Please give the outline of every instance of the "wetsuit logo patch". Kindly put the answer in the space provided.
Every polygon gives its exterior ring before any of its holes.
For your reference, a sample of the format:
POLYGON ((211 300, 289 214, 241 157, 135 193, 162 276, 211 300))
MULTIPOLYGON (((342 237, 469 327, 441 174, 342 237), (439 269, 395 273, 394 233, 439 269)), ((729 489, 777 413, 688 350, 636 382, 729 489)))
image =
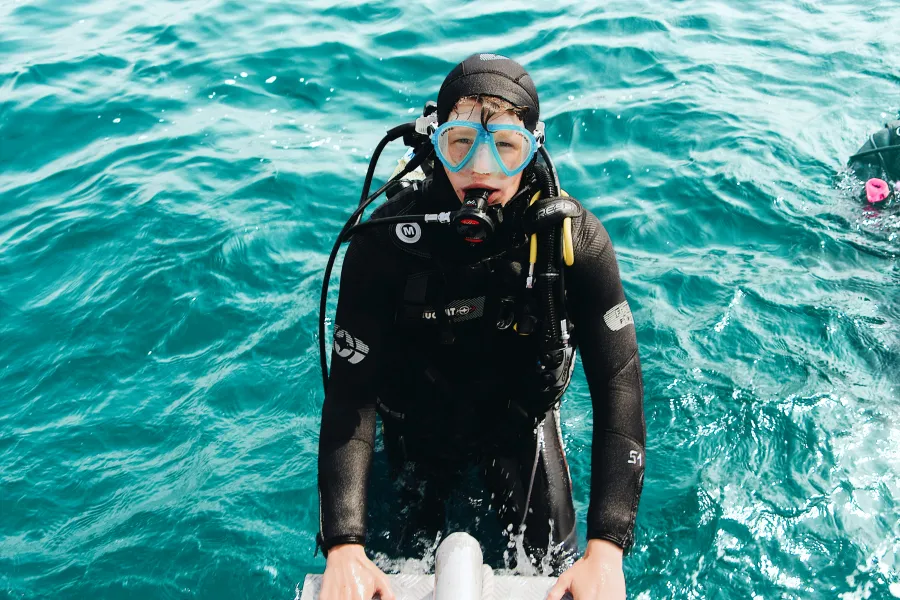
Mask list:
POLYGON ((558 212, 563 209, 563 203, 557 202, 539 210, 536 215, 537 220, 558 212))
POLYGON ((613 331, 618 331, 629 325, 634 323, 632 314, 626 300, 613 307, 603 315, 604 320, 607 326, 613 331))
POLYGON ((336 327, 334 335, 333 349, 337 356, 348 359, 351 364, 356 364, 365 359, 369 352, 369 347, 361 340, 353 336, 348 332, 340 327, 336 327))
MULTIPOLYGON (((482 296, 477 298, 457 300, 446 305, 444 313, 453 321, 456 322, 465 321, 482 317, 484 312, 485 297, 482 296)), ((427 320, 437 320, 436 311, 428 307, 422 314, 422 319, 427 320)))
POLYGON ((421 238, 421 226, 417 223, 400 223, 395 228, 395 232, 400 241, 409 244, 417 243, 421 238))

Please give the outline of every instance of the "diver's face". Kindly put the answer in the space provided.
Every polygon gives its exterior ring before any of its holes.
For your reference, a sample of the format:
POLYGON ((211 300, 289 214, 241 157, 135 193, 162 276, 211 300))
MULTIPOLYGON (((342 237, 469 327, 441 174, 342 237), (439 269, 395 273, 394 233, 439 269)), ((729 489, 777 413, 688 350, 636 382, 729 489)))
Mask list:
MULTIPOLYGON (((521 181, 522 171, 513 176, 508 176, 501 172, 492 172, 493 161, 484 153, 489 148, 483 147, 480 154, 476 154, 462 170, 454 173, 444 168, 448 178, 458 198, 462 201, 468 189, 476 188, 492 190, 488 198, 489 204, 506 204, 518 190, 521 181)), ((447 120, 463 120, 481 122, 482 103, 469 99, 461 99, 450 114, 447 120)), ((524 121, 511 112, 499 111, 487 122, 491 124, 511 124, 524 126, 524 121)))

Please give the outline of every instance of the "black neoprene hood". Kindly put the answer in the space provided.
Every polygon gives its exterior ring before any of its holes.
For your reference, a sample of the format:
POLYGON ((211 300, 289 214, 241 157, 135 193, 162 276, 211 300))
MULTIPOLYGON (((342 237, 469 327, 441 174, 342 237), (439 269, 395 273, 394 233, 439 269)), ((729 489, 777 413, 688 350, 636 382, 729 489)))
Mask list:
POLYGON ((539 102, 537 90, 530 76, 520 64, 513 60, 496 54, 481 53, 472 55, 456 66, 445 79, 440 89, 437 102, 439 123, 446 122, 455 104, 462 98, 481 94, 499 97, 516 106, 525 106, 529 109, 524 116, 524 122, 527 129, 533 132, 539 119, 539 102))

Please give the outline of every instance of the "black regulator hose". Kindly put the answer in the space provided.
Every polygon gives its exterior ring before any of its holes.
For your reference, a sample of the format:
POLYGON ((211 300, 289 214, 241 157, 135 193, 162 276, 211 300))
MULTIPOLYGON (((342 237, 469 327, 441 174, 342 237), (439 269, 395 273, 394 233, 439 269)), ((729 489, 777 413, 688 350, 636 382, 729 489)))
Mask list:
MULTIPOLYGON (((559 321, 567 320, 567 314, 565 308, 565 267, 561 245, 564 243, 561 237, 557 241, 558 247, 554 251, 558 259, 558 267, 559 277, 557 283, 557 298, 558 302, 557 306, 562 308, 558 312, 559 321)), ((557 170, 551 157, 545 146, 541 145, 539 151, 550 174, 552 181, 556 188, 556 194, 563 194, 560 184, 557 170)))
MULTIPOLYGON (((373 152, 367 171, 363 186, 359 203, 360 207, 369 196, 369 191, 380 156, 384 149, 389 143, 405 136, 414 134, 416 130, 416 122, 409 122, 395 127, 388 130, 373 152)), ((360 217, 357 215, 357 222, 360 217)))
POLYGON ((327 308, 327 295, 331 275, 338 252, 343 242, 349 239, 351 230, 358 225, 364 211, 376 198, 401 179, 421 165, 432 155, 433 149, 430 143, 424 142, 417 148, 413 157, 403 169, 370 196, 366 196, 370 187, 378 159, 385 146, 391 141, 398 139, 404 135, 415 131, 415 123, 408 123, 389 130, 386 135, 378 145, 373 153, 364 183, 363 192, 359 205, 343 227, 336 240, 329 257, 324 274, 319 307, 319 344, 320 364, 323 380, 323 389, 327 394, 328 374, 325 337, 325 316, 327 308))
POLYGON ((891 145, 887 146, 878 147, 859 152, 850 156, 848 160, 852 161, 858 158, 874 154, 879 154, 883 152, 888 151, 893 152, 900 151, 900 145, 891 145))
POLYGON ((560 186, 558 175, 551 157, 545 147, 542 144, 539 149, 539 153, 543 159, 557 193, 559 192, 560 186))
POLYGON ((413 223, 426 224, 426 215, 399 215, 392 217, 384 217, 366 221, 359 223, 348 230, 347 238, 361 231, 377 226, 392 224, 409 223, 413 223))
MULTIPOLYGON (((543 267, 537 275, 538 298, 544 320, 543 339, 545 351, 543 363, 546 368, 555 368, 562 361, 562 355, 555 351, 561 349, 556 347, 562 336, 561 325, 557 310, 556 293, 556 283, 560 275, 557 264, 559 237, 559 228, 552 228, 543 233, 543 240, 539 240, 539 262, 543 267)), ((536 165, 534 171, 544 197, 558 196, 558 189, 548 170, 536 165)))

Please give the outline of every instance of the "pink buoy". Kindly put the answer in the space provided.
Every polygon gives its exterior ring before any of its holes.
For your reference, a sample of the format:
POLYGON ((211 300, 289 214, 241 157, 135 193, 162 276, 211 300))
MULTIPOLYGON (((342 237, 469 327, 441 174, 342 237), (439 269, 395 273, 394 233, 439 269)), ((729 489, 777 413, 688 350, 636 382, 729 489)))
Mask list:
POLYGON ((885 200, 890 194, 891 189, 884 180, 877 178, 871 178, 866 183, 865 187, 867 199, 869 203, 876 203, 885 200))

